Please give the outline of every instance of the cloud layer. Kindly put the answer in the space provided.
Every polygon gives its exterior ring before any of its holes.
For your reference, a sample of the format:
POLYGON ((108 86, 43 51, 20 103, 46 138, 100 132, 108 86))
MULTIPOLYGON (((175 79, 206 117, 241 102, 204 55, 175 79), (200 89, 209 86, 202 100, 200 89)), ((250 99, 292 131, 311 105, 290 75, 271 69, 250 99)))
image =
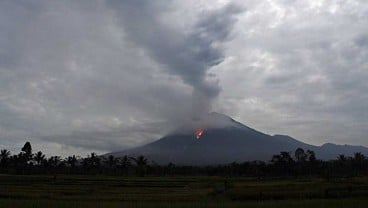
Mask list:
POLYGON ((367 113, 368 43, 368 4, 358 0, 329 2, 309 1, 288 1, 284 0, 268 2, 250 0, 215 3, 211 1, 72 1, 53 2, 47 1, 9 1, 0 2, 0 147, 18 151, 27 138, 37 148, 46 148, 47 153, 64 155, 74 152, 86 153, 90 151, 104 152, 117 150, 149 142, 172 130, 181 119, 192 113, 207 111, 210 101, 214 101, 214 110, 228 114, 251 126, 270 133, 284 133, 314 144, 330 142, 368 145, 366 141, 368 117, 367 113))

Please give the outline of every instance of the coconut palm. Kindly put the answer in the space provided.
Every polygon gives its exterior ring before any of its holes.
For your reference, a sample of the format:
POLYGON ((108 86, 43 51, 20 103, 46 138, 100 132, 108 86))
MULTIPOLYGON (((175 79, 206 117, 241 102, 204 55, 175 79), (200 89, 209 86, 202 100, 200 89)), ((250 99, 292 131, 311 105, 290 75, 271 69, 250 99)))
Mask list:
POLYGON ((95 168, 99 168, 100 166, 100 158, 98 157, 96 153, 92 152, 90 158, 91 166, 95 168))
POLYGON ((121 168, 122 173, 127 174, 129 171, 130 166, 131 168, 131 158, 126 155, 123 157, 118 159, 118 163, 120 170, 121 168))
POLYGON ((110 169, 111 169, 117 165, 117 157, 116 159, 113 155, 109 155, 105 161, 104 161, 108 166, 110 169))
POLYGON ((38 163, 36 164, 40 166, 41 164, 45 159, 45 155, 40 151, 38 151, 34 156, 34 160, 38 163))
POLYGON ((338 154, 338 161, 342 162, 346 162, 347 160, 346 156, 344 154, 340 154, 339 156, 338 154))
POLYGON ((136 163, 137 167, 137 171, 140 176, 144 176, 146 171, 148 160, 147 158, 142 155, 141 155, 136 158, 132 157, 131 159, 136 163))
POLYGON ((353 161, 353 165, 356 170, 362 170, 363 168, 365 157, 361 152, 357 152, 355 153, 354 154, 353 161))
POLYGON ((60 164, 61 160, 60 156, 52 156, 48 159, 48 163, 51 167, 55 168, 60 164))
POLYGON ((69 156, 66 158, 66 162, 69 166, 70 164, 70 167, 74 168, 77 162, 77 158, 74 154, 73 156, 69 156))
POLYGON ((9 151, 6 149, 2 149, 0 152, 0 166, 3 167, 7 166, 8 162, 10 158, 9 159, 10 155, 10 151, 9 151))
POLYGON ((280 152, 281 158, 282 161, 288 163, 292 163, 293 161, 292 157, 291 157, 289 152, 283 151, 284 152, 280 152))

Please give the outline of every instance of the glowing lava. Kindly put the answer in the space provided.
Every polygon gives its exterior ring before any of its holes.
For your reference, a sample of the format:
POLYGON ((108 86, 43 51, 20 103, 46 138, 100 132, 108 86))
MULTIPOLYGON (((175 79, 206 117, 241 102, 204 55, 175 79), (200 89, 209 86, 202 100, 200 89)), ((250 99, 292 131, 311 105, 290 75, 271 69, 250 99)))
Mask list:
POLYGON ((196 132, 196 139, 199 139, 202 135, 203 133, 203 129, 198 129, 196 132))

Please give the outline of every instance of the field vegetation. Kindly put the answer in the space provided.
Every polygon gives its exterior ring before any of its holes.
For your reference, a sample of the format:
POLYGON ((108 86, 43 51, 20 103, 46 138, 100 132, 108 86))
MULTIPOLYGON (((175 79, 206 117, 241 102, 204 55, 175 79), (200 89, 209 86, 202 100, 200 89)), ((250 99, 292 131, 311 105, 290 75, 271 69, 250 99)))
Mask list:
POLYGON ((353 205, 357 207, 366 207, 368 200, 368 177, 361 177, 329 180, 318 178, 290 179, 262 179, 242 177, 219 177, 215 176, 177 177, 139 177, 60 175, 53 176, 41 175, 0 175, 0 182, 1 186, 0 193, 0 207, 121 207, 125 206, 134 207, 243 207, 247 205, 254 207, 305 207, 309 206, 320 207, 349 207, 353 205))
POLYGON ((18 154, 13 155, 7 150, 0 150, 0 207, 98 207, 309 207, 367 207, 368 201, 368 160, 363 154, 357 153, 352 157, 341 155, 335 160, 327 161, 319 160, 313 152, 299 148, 293 154, 289 152, 276 153, 268 162, 256 161, 209 166, 182 166, 171 163, 164 165, 158 165, 143 156, 116 158, 112 156, 100 157, 93 153, 84 158, 72 155, 64 159, 58 156, 52 156, 48 158, 40 151, 33 153, 31 145, 27 142, 18 154))

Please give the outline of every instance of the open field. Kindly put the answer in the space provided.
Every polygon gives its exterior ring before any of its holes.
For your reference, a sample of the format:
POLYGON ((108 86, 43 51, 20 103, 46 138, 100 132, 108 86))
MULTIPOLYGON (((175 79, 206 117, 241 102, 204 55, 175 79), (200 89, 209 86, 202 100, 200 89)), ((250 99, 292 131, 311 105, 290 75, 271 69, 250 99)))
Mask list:
POLYGON ((368 201, 368 177, 363 177, 348 179, 332 179, 328 181, 324 179, 275 179, 259 180, 251 178, 196 177, 144 177, 140 178, 134 177, 90 176, 77 176, 59 175, 55 178, 51 176, 38 176, 0 175, 0 207, 132 207, 242 207, 246 206, 253 207, 311 207, 315 208, 322 207, 367 207, 368 201))

